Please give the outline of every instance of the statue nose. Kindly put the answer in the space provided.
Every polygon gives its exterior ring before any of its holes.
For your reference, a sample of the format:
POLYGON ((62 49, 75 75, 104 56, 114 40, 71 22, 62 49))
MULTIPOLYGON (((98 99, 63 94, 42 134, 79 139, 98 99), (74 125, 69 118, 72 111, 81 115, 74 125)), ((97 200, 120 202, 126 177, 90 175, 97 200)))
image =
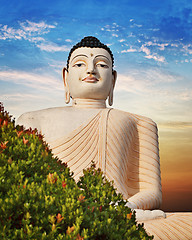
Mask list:
POLYGON ((94 74, 95 72, 95 67, 93 63, 89 63, 87 69, 87 74, 94 74))

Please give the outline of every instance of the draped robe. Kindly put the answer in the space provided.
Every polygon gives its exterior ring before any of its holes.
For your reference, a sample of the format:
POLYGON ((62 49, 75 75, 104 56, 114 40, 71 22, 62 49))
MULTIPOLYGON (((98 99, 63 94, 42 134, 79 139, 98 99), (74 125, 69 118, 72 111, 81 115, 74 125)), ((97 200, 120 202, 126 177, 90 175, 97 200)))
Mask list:
MULTIPOLYGON (((157 126, 150 119, 112 109, 103 109, 94 117, 66 136, 49 143, 50 147, 55 155, 63 162, 66 162, 70 168, 74 173, 74 178, 77 180, 82 173, 84 168, 88 167, 93 160, 98 168, 99 166, 109 180, 113 180, 116 188, 127 199, 142 191, 145 193, 150 189, 152 189, 156 192, 158 196, 153 196, 148 192, 148 198, 143 203, 139 202, 140 208, 142 205, 142 209, 151 209, 150 202, 152 198, 156 206, 159 206, 161 201, 161 185, 158 146, 157 126)), ((138 201, 133 199, 132 201, 136 203, 138 201)))
MULTIPOLYGON (((28 127, 36 128, 45 134, 45 139, 54 153, 62 162, 66 162, 73 172, 76 180, 82 175, 83 169, 90 166, 92 159, 96 164, 96 166, 101 168, 105 175, 110 180, 114 180, 114 184, 118 192, 122 193, 124 198, 135 204, 137 208, 146 209, 156 209, 160 207, 162 196, 161 189, 160 166, 158 148, 158 137, 156 124, 151 120, 145 117, 117 110, 104 108, 100 110, 99 113, 78 127, 73 131, 65 136, 55 139, 54 134, 55 130, 52 126, 52 122, 48 121, 49 117, 54 116, 61 118, 64 115, 56 115, 57 109, 50 109, 27 113, 20 117, 18 124, 28 127), (47 136, 47 131, 50 133, 47 136)), ((144 221, 144 226, 147 232, 155 236, 155 240, 164 240, 168 239, 175 240, 192 240, 192 213, 166 213, 167 218, 156 219, 144 221)))
MULTIPOLYGON (((83 124, 66 136, 60 138, 48 143, 53 152, 62 162, 66 162, 70 168, 74 173, 74 177, 77 181, 82 174, 84 169, 88 167, 93 160, 97 167, 101 168, 106 177, 110 180, 113 180, 118 192, 122 193, 125 199, 129 199, 129 201, 134 203, 143 209, 154 209, 160 206, 162 197, 161 188, 160 165, 158 147, 158 137, 156 124, 150 119, 137 115, 123 112, 118 110, 110 109, 103 109, 87 122, 83 124)), ((169 239, 177 239, 181 240, 188 239, 192 239, 192 213, 167 213, 167 218, 144 221, 144 226, 149 234, 153 234, 155 238, 164 240, 169 239)))

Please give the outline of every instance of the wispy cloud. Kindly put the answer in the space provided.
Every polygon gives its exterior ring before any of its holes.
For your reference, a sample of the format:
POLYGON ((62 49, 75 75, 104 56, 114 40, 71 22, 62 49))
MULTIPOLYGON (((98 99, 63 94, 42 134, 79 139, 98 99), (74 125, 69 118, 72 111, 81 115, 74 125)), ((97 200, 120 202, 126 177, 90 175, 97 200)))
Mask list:
POLYGON ((121 39, 117 41, 122 42, 127 41, 124 39, 121 39))
POLYGON ((187 45, 183 44, 182 47, 186 53, 191 55, 192 53, 192 44, 185 44, 187 45))
POLYGON ((165 62, 165 57, 161 56, 160 56, 153 54, 154 55, 149 55, 145 56, 145 58, 150 59, 154 59, 156 61, 161 62, 165 62))
POLYGON ((168 43, 160 43, 149 41, 150 42, 146 42, 145 45, 146 46, 157 46, 160 48, 158 49, 162 51, 165 50, 165 46, 166 47, 170 44, 168 43))
POLYGON ((153 68, 155 69, 143 69, 137 70, 132 69, 131 73, 129 75, 119 74, 118 75, 117 83, 116 86, 116 90, 119 91, 124 91, 136 94, 136 95, 145 96, 148 94, 152 96, 156 95, 162 98, 162 96, 167 97, 179 99, 183 101, 185 101, 192 100, 192 93, 190 89, 180 88, 179 87, 173 91, 171 88, 172 88, 170 84, 181 80, 181 78, 180 77, 175 75, 168 72, 163 71, 157 68, 153 68), (164 87, 163 89, 162 87, 162 83, 164 87))
MULTIPOLYGON (((27 40, 27 41, 35 43, 37 47, 44 51, 51 52, 63 52, 68 51, 71 49, 65 45, 58 45, 55 43, 48 41, 44 40, 46 39, 41 36, 50 32, 50 30, 56 28, 57 24, 51 25, 47 24, 43 21, 39 22, 32 22, 27 20, 27 21, 19 23, 19 28, 8 27, 8 25, 4 25, 0 27, 0 40, 27 40)), ((69 43, 71 43, 71 39, 66 39, 65 41, 69 43)))
POLYGON ((55 71, 59 74, 61 75, 62 69, 65 67, 66 61, 56 61, 55 59, 53 60, 50 59, 50 62, 48 63, 50 67, 52 67, 54 70, 55 71))
POLYGON ((44 43, 46 42, 42 43, 41 43, 37 45, 37 47, 44 51, 51 52, 68 52, 70 49, 71 48, 65 45, 62 45, 60 46, 54 43, 50 42, 44 43))
MULTIPOLYGON (((145 58, 150 59, 152 59, 159 62, 165 62, 165 58, 164 56, 160 56, 156 53, 151 54, 151 53, 150 49, 146 47, 146 44, 143 44, 140 49, 140 51, 145 53, 146 54, 145 58)), ((150 44, 148 42, 148 46, 152 45, 151 41, 150 44)), ((161 45, 161 47, 165 46, 166 45, 161 45)))
MULTIPOLYGON (((155 53, 151 53, 151 50, 147 47, 146 46, 144 43, 139 49, 138 51, 137 49, 132 47, 128 49, 125 50, 125 49, 120 52, 123 53, 129 53, 138 52, 142 52, 146 54, 144 57, 148 59, 152 59, 158 62, 162 62, 163 64, 165 61, 165 57, 163 56, 159 56, 157 53, 153 52, 155 53)), ((161 46, 162 49, 165 45, 166 44, 162 45, 161 46)))
POLYGON ((106 33, 106 36, 113 37, 117 38, 118 43, 122 43, 120 46, 115 43, 113 44, 118 47, 119 52, 126 53, 134 52, 141 55, 146 59, 157 62, 157 64, 162 63, 168 63, 168 61, 177 61, 181 63, 190 62, 191 57, 192 53, 192 45, 189 40, 191 35, 189 19, 183 17, 184 15, 179 10, 180 16, 176 17, 166 16, 168 17, 158 19, 155 23, 149 24, 149 28, 146 29, 145 24, 138 20, 133 19, 129 19, 129 21, 126 25, 117 24, 119 25, 108 24, 101 28, 102 32, 106 33), (124 48, 131 45, 133 48, 126 49, 124 48), (138 49, 136 51, 131 49, 138 49))
POLYGON ((39 22, 35 23, 37 22, 32 22, 27 20, 26 22, 21 22, 20 25, 22 27, 23 31, 28 32, 30 34, 34 33, 43 34, 49 32, 49 29, 52 29, 56 27, 56 25, 49 25, 44 22, 44 21, 39 22))
POLYGON ((38 35, 42 35, 47 33, 52 29, 56 27, 56 23, 55 25, 49 25, 44 22, 45 21, 37 22, 32 22, 27 20, 27 21, 19 23, 19 28, 15 29, 17 28, 10 27, 7 25, 5 25, 1 26, 0 31, 0 39, 3 40, 9 39, 20 40, 22 39, 36 42, 37 41, 43 41, 44 39, 38 35))
POLYGON ((114 23, 111 25, 106 25, 103 27, 101 27, 101 31, 103 32, 110 33, 112 37, 120 38, 118 37, 120 37, 119 33, 121 26, 117 25, 119 24, 114 23))
POLYGON ((47 91, 52 91, 53 89, 61 91, 60 90, 64 91, 63 90, 62 84, 62 80, 60 81, 57 79, 53 77, 49 76, 31 73, 20 71, 14 71, 8 70, 10 71, 0 71, 0 80, 3 81, 9 82, 22 85, 22 86, 26 86, 30 88, 42 90, 47 91))
POLYGON ((73 41, 71 39, 67 39, 64 41, 71 43, 73 41))
POLYGON ((143 26, 140 24, 132 23, 134 24, 130 26, 132 27, 136 27, 141 28, 143 26))
POLYGON ((137 49, 129 48, 131 49, 123 50, 122 49, 121 53, 130 53, 137 52, 137 49))
POLYGON ((148 48, 144 45, 142 45, 140 49, 140 51, 144 52, 146 55, 150 55, 151 52, 149 48, 148 48))
POLYGON ((28 99, 32 99, 36 100, 34 99, 40 100, 38 99, 43 99, 47 98, 48 100, 48 97, 44 95, 42 96, 43 95, 38 95, 27 93, 11 93, 7 94, 1 94, 0 99, 2 101, 6 100, 7 102, 7 100, 18 101, 22 101, 28 99))
POLYGON ((164 128, 177 129, 187 129, 192 128, 192 122, 188 122, 174 121, 169 121, 167 122, 159 122, 158 125, 160 128, 164 128))

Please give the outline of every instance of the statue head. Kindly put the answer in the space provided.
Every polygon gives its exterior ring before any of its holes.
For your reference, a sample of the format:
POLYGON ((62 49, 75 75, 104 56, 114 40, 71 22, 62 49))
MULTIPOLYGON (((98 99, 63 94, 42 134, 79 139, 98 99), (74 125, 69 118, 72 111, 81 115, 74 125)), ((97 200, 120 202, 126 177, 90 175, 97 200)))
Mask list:
POLYGON ((113 55, 110 49, 96 38, 94 37, 84 37, 80 42, 73 46, 69 54, 67 62, 67 68, 63 68, 63 77, 66 95, 66 103, 69 103, 70 97, 77 98, 105 100, 108 98, 110 106, 113 102, 113 92, 115 84, 117 72, 113 70, 113 66, 114 60, 113 55))

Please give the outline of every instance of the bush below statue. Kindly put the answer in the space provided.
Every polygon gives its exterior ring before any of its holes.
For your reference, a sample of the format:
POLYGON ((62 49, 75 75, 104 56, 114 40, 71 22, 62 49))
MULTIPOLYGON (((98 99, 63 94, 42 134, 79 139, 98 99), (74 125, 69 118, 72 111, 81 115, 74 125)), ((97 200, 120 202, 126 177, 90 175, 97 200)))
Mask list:
POLYGON ((61 164, 48 148, 41 135, 38 134, 36 130, 25 130, 20 126, 15 126, 14 121, 4 109, 2 104, 0 104, 0 169, 1 173, 0 182, 0 238, 3 239, 152 239, 145 231, 142 225, 138 225, 135 220, 135 214, 126 206, 121 194, 117 194, 111 182, 107 181, 100 170, 95 168, 94 164, 86 170, 84 170, 84 174, 76 184, 69 169, 65 164, 61 164))

